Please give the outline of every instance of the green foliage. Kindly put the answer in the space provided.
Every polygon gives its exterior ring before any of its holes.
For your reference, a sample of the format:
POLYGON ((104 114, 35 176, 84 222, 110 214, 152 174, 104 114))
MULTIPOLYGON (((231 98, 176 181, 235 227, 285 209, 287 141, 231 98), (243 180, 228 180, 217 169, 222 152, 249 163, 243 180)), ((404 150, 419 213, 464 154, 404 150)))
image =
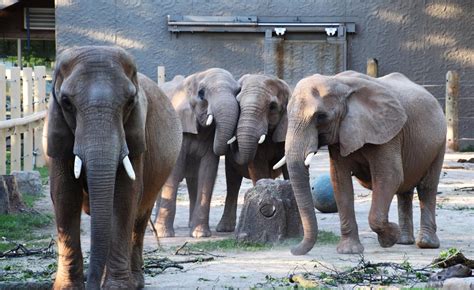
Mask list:
POLYGON ((204 241, 195 243, 191 243, 187 245, 188 249, 191 251, 227 251, 231 250, 250 251, 256 251, 268 249, 272 246, 259 243, 240 242, 235 239, 230 238, 228 239, 219 240, 213 241, 204 241))
POLYGON ((42 183, 44 185, 48 183, 49 177, 49 172, 47 167, 45 166, 41 167, 35 167, 35 170, 39 172, 41 177, 42 183))
POLYGON ((30 241, 42 237, 33 233, 34 230, 47 226, 51 224, 53 220, 52 214, 24 213, 20 213, 18 214, 4 215, 0 215, 0 235, 8 240, 17 241, 30 241))
POLYGON ((445 260, 459 253, 459 250, 456 248, 449 248, 448 250, 442 251, 440 253, 438 258, 442 260, 445 260))
POLYGON ((36 201, 40 199, 43 196, 39 195, 23 194, 22 197, 23 201, 28 208, 33 208, 36 201))

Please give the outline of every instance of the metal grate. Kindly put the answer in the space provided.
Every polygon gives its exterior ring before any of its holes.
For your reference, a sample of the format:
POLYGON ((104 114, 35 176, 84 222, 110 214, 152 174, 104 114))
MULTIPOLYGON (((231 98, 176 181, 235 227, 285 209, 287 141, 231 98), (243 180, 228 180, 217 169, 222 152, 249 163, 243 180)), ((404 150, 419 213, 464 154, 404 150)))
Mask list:
POLYGON ((55 12, 54 8, 24 8, 24 28, 27 29, 27 25, 29 20, 29 30, 55 30, 55 12))

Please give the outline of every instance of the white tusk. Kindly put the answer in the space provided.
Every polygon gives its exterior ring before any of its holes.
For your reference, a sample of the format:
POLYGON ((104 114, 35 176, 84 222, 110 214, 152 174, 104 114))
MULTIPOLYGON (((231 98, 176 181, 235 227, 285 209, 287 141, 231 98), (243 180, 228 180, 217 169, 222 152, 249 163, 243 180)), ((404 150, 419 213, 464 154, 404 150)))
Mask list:
POLYGON ((236 140, 236 136, 234 136, 226 142, 228 143, 226 144, 231 144, 236 140))
POLYGON ((313 152, 311 153, 309 153, 306 158, 304 162, 305 165, 308 166, 310 165, 312 159, 315 155, 315 153, 313 152))
POLYGON ((286 156, 282 156, 284 157, 277 163, 273 166, 273 170, 275 170, 281 167, 286 164, 286 156))
POLYGON ((260 138, 258 142, 258 144, 262 144, 265 140, 266 136, 264 133, 260 138))
POLYGON ((212 115, 208 115, 208 117, 206 121, 206 126, 208 126, 212 124, 213 120, 213 116, 212 115))
POLYGON ((74 167, 74 175, 77 180, 80 176, 82 168, 82 161, 76 154, 75 158, 74 167))
POLYGON ((123 164, 125 169, 127 173, 130 178, 130 179, 135 180, 136 178, 136 176, 133 168, 129 158, 130 157, 126 156, 125 157, 123 160, 123 164))

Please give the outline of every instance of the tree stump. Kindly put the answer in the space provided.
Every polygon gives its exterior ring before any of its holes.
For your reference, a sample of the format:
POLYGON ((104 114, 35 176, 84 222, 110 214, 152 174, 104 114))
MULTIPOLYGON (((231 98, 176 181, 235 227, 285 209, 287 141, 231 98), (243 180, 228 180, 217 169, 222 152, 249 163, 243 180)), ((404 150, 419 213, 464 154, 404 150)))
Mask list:
POLYGON ((9 192, 6 184, 2 176, 0 176, 0 214, 8 214, 10 210, 9 196, 9 192))
POLYGON ((4 184, 3 189, 5 189, 6 195, 9 198, 3 198, 8 200, 8 207, 4 207, 7 202, 3 202, 0 206, 0 213, 13 213, 21 211, 26 207, 23 201, 21 193, 19 192, 15 176, 11 175, 1 175, 2 181, 0 184, 0 202, 1 204, 2 196, 6 196, 2 192, 2 186, 4 184), (1 209, 5 208, 8 210, 2 212, 1 209))

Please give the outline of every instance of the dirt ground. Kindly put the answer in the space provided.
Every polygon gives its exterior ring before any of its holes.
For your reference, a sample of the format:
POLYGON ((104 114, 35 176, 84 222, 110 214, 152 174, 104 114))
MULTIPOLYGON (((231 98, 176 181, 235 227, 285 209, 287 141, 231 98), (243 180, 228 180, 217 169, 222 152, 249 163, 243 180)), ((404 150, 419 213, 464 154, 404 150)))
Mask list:
MULTIPOLYGON (((290 273, 302 273, 308 271, 317 271, 321 268, 314 268, 317 260, 328 266, 343 269, 357 265, 360 258, 358 255, 341 255, 336 253, 336 244, 322 245, 318 244, 305 256, 292 256, 288 246, 276 246, 268 250, 256 251, 213 251, 212 254, 219 255, 213 261, 198 263, 183 264, 184 270, 169 268, 159 275, 146 275, 146 289, 169 288, 246 288, 263 285, 272 286, 270 277, 279 278, 287 277, 290 273)), ((378 245, 376 234, 370 230, 368 223, 368 215, 371 199, 370 192, 354 181, 355 191, 356 213, 361 241, 365 248, 364 259, 374 262, 402 262, 407 259, 412 265, 420 267, 429 264, 441 251, 453 247, 461 250, 467 257, 474 258, 474 192, 461 189, 474 186, 474 163, 457 163, 459 158, 468 159, 474 157, 474 153, 447 153, 440 181, 437 211, 438 235, 441 242, 440 249, 420 249, 413 245, 396 245, 390 248, 382 248, 378 245)), ((174 256, 175 249, 187 242, 192 243, 198 241, 224 239, 232 237, 232 233, 224 234, 215 232, 215 228, 223 212, 225 196, 225 179, 224 162, 221 160, 211 208, 210 225, 213 232, 213 237, 196 240, 189 237, 188 220, 188 200, 185 186, 180 187, 175 224, 176 237, 160 239, 163 250, 154 254, 176 260, 195 258, 195 256, 174 256)), ((324 214, 317 212, 319 229, 333 232, 339 236, 339 214, 324 214)), ((312 179, 319 174, 328 172, 329 163, 327 151, 322 150, 313 160, 310 169, 312 179)), ((82 229, 82 245, 86 252, 89 248, 89 217, 83 214, 82 229)), ((157 243, 150 228, 145 237, 145 252, 157 250, 157 243)), ((414 214, 415 236, 419 228, 419 203, 415 194, 414 205, 414 214)), ((245 191, 253 185, 249 181, 244 179, 239 198, 239 214, 245 191)), ((390 209, 390 221, 398 222, 395 198, 390 209)), ((46 197, 42 207, 51 206, 46 197)), ((0 267, 6 262, 0 261, 0 267)))

